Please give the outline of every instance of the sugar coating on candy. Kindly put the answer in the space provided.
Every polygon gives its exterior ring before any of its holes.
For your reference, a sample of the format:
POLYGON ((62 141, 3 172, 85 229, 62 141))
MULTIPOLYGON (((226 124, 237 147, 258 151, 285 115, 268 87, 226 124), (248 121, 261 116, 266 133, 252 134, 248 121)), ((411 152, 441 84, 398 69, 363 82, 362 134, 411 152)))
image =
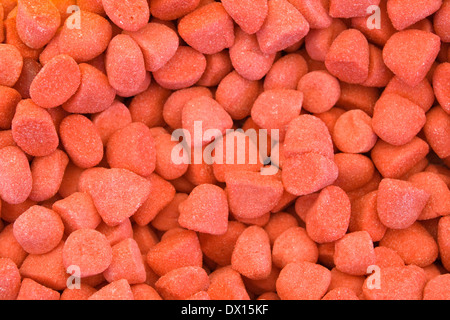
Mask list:
POLYGON ((47 64, 50 60, 60 54, 59 43, 59 41, 61 33, 61 28, 59 28, 56 32, 52 39, 50 41, 41 51, 39 55, 39 62, 43 65, 47 64))
POLYGON ((303 16, 292 4, 285 0, 268 0, 268 12, 267 17, 261 28, 256 34, 262 53, 271 54, 283 50, 294 44, 304 38, 308 32, 310 27, 308 22, 303 16))
POLYGON ((297 117, 291 121, 288 125, 284 142, 284 156, 288 158, 293 156, 311 152, 312 153, 316 153, 324 156, 330 159, 334 159, 334 153, 332 139, 327 127, 323 121, 312 115, 305 114, 297 117))
POLYGON ((117 96, 124 98, 129 98, 137 95, 143 92, 148 89, 152 81, 152 77, 150 72, 145 72, 145 76, 144 79, 139 85, 134 87, 130 89, 122 89, 116 90, 117 96))
POLYGON ((147 177, 150 184, 150 195, 149 197, 136 212, 133 216, 133 220, 139 225, 143 226, 153 221, 158 214, 169 205, 174 198, 176 192, 175 188, 172 184, 161 177, 158 174, 154 173, 147 177))
POLYGON ((346 301, 355 300, 359 300, 359 299, 355 293, 351 289, 347 288, 343 287, 345 288, 336 288, 332 290, 331 290, 321 299, 324 300, 342 300, 346 301))
POLYGON ((330 271, 323 266, 309 262, 303 261, 305 262, 292 262, 282 269, 276 283, 277 292, 282 300, 317 300, 322 298, 325 294, 330 283, 331 278, 330 271))
POLYGON ((0 133, 0 149, 9 146, 16 146, 16 144, 14 141, 12 133, 12 130, 1 130, 0 133))
POLYGON ((73 163, 79 167, 84 168, 89 168, 98 165, 103 157, 104 152, 101 138, 94 124, 85 116, 78 114, 68 115, 61 123, 59 128, 61 141, 68 155, 73 163))
POLYGON ((171 271, 182 267, 193 266, 202 267, 202 254, 197 234, 194 231, 181 229, 179 231, 160 240, 160 242, 150 249, 146 257, 146 261, 153 271, 160 276, 164 275, 171 271))
POLYGON ((202 96, 213 97, 211 92, 208 88, 200 86, 195 86, 189 88, 178 90, 172 93, 167 100, 164 105, 163 112, 163 116, 166 123, 172 128, 176 129, 182 127, 182 111, 186 103, 194 99, 202 96))
POLYGON ((155 0, 150 2, 150 10, 152 15, 157 18, 163 20, 174 20, 182 17, 196 9, 199 6, 200 0, 190 0, 186 1, 176 0, 172 0, 168 1, 164 0, 155 0))
POLYGON ((297 8, 302 14, 308 22, 311 29, 323 29, 329 27, 332 22, 332 19, 328 13, 328 9, 323 1, 317 0, 309 0, 305 1, 293 0, 288 1, 297 8))
POLYGON ((319 194, 318 192, 307 195, 301 196, 296 198, 294 208, 295 212, 302 222, 306 222, 306 217, 309 210, 318 198, 319 194))
POLYGON ((429 145, 423 140, 418 137, 414 137, 410 142, 402 146, 393 146, 381 140, 378 141, 371 152, 371 157, 374 164, 383 177, 388 178, 399 178, 405 174, 427 155, 429 151, 429 145))
POLYGON ((446 184, 442 179, 437 173, 429 172, 420 172, 415 174, 414 174, 408 178, 408 181, 412 182, 415 186, 419 188, 424 190, 430 194, 430 198, 422 212, 417 220, 427 220, 450 214, 450 192, 446 184))
POLYGON ((420 83, 413 87, 408 85, 396 76, 394 76, 389 82, 383 91, 383 95, 388 94, 396 94, 401 96, 411 101, 419 106, 426 112, 433 106, 435 99, 432 86, 429 81, 425 77, 420 83))
POLYGON ((233 250, 236 242, 241 233, 247 228, 243 223, 236 221, 229 221, 226 233, 219 235, 215 235, 203 233, 199 233, 199 238, 201 249, 204 255, 215 262, 221 266, 226 266, 231 264, 231 259, 233 250))
POLYGON ((405 263, 398 253, 394 250, 390 248, 379 245, 379 246, 375 247, 376 261, 376 265, 382 268, 400 266, 405 266, 405 263))
POLYGON ((383 50, 383 59, 387 67, 404 82, 411 86, 415 86, 421 82, 425 77, 430 69, 439 52, 440 46, 440 38, 433 33, 420 30, 406 30, 395 33, 387 42, 383 50))
POLYGON ((57 8, 51 0, 23 0, 18 1, 16 22, 18 34, 23 42, 29 47, 36 49, 42 48, 44 46, 51 40, 59 27, 61 23, 61 17, 57 8))
POLYGON ((423 298, 425 300, 448 300, 450 297, 450 293, 448 289, 450 284, 450 274, 442 274, 444 275, 439 275, 428 281, 424 289, 423 298))
POLYGON ((154 288, 149 285, 142 283, 144 284, 136 284, 131 286, 131 288, 134 298, 134 300, 162 300, 161 296, 158 293, 154 288))
POLYGON ((23 278, 21 286, 19 292, 16 299, 19 300, 60 300, 60 293, 47 287, 40 284, 33 280, 28 278, 23 278))
POLYGON ((303 93, 295 90, 287 89, 276 89, 272 90, 267 90, 260 94, 254 103, 251 112, 251 116, 253 120, 260 128, 268 130, 269 135, 272 129, 277 129, 279 132, 279 137, 280 141, 284 141, 287 126, 290 122, 299 115, 302 108, 303 98, 303 93))
POLYGON ((437 242, 439 247, 439 251, 440 257, 442 264, 447 271, 450 270, 450 240, 448 234, 449 229, 450 231, 450 218, 447 216, 440 218, 438 225, 437 242))
POLYGON ((378 140, 377 136, 373 130, 372 122, 372 118, 363 111, 358 109, 348 111, 343 114, 336 120, 332 133, 333 142, 334 142, 337 148, 343 152, 350 153, 364 153, 370 151, 378 140))
POLYGON ((118 91, 122 91, 124 92, 137 90, 144 81, 146 76, 144 57, 140 48, 136 42, 128 35, 122 34, 114 37, 109 44, 105 59, 105 63, 108 79, 112 87, 118 91))
POLYGON ((247 225, 254 225, 260 227, 264 227, 268 222, 270 218, 270 212, 267 212, 267 213, 259 217, 255 218, 243 218, 233 215, 232 214, 233 219, 234 219, 247 225))
POLYGON ((109 84, 107 76, 96 68, 83 62, 79 67, 81 75, 81 79, 80 86, 72 97, 64 103, 62 107, 67 111, 73 113, 98 113, 104 111, 113 103, 116 92, 114 88, 109 84))
MULTIPOLYGON (((364 276, 360 276, 352 275, 339 271, 336 267, 332 267, 330 271, 331 275, 331 279, 330 284, 328 288, 328 292, 339 288, 343 288, 350 289, 355 294, 360 297, 362 293, 362 286, 364 282, 365 278, 364 276)), ((334 242, 332 245, 334 246, 334 242)))
POLYGON ((357 29, 347 29, 339 34, 333 42, 326 56, 325 63, 327 70, 342 81, 354 84, 360 84, 367 80, 369 73, 370 52, 368 42, 364 35, 357 29))
POLYGON ((32 200, 37 202, 47 200, 56 195, 60 187, 63 177, 65 169, 69 161, 68 156, 61 150, 58 149, 50 155, 43 157, 36 157, 31 164, 32 182, 33 180, 32 189, 29 198, 32 200))
POLYGON ((45 286, 54 290, 64 290, 67 286, 67 282, 69 275, 63 264, 63 252, 64 242, 61 241, 57 247, 51 251, 44 254, 29 254, 20 267, 20 273, 23 278, 30 278, 45 286))
POLYGON ((147 1, 143 0, 134 1, 131 3, 114 0, 102 0, 103 9, 104 9, 108 17, 119 27, 124 30, 131 31, 136 31, 140 29, 147 24, 150 17, 149 5, 147 1))
POLYGON ((187 199, 179 205, 179 216, 178 221, 181 227, 199 232, 217 235, 225 234, 228 226, 228 205, 225 192, 220 188, 216 186, 208 184, 203 184, 194 188, 187 199))
POLYGON ((232 268, 237 271, 242 275, 248 278, 256 280, 268 278, 271 271, 272 265, 272 261, 269 238, 265 230, 257 226, 250 226, 240 234, 237 240, 232 254, 231 261, 232 268))
POLYGON ((387 3, 387 10, 389 17, 392 22, 393 26, 398 30, 402 30, 414 24, 431 15, 438 10, 441 6, 443 2, 442 0, 423 1, 412 1, 388 0, 387 3))
POLYGON ((156 81, 152 81, 148 88, 144 91, 133 97, 128 107, 133 122, 142 122, 150 128, 164 125, 164 121, 162 111, 165 103, 173 91, 161 87, 156 81))
POLYGON ((73 13, 65 22, 62 28, 59 43, 59 49, 61 54, 66 54, 71 56, 78 62, 85 62, 95 58, 105 51, 112 37, 112 28, 110 23, 103 17, 95 13, 81 10, 83 11, 73 13), (74 28, 73 24, 77 14, 80 14, 80 28, 74 28))
POLYGON ((261 80, 269 71, 275 59, 276 53, 263 53, 260 48, 256 35, 252 35, 248 34, 238 27, 236 27, 235 34, 235 40, 234 44, 229 51, 232 64, 236 72, 246 79, 251 80, 261 80))
POLYGON ((110 265, 104 272, 105 279, 110 283, 121 279, 126 279, 130 285, 131 284, 143 283, 146 278, 144 263, 139 247, 134 239, 126 239, 112 246, 112 260, 110 265))
POLYGON ((191 137, 191 146, 203 146, 214 140, 214 136, 209 136, 205 135, 206 131, 213 129, 217 130, 223 135, 225 134, 227 129, 231 129, 233 124, 232 118, 230 116, 217 101, 212 98, 205 96, 200 96, 202 97, 194 98, 186 103, 182 110, 182 127, 190 133, 191 137), (201 137, 196 137, 195 130, 195 126, 197 121, 200 121, 202 126, 201 129, 201 137))
POLYGON ((429 193, 421 189, 416 188, 412 183, 405 181, 394 179, 385 178, 380 183, 377 196, 377 209, 380 220, 385 226, 391 229, 404 229, 410 227, 417 219, 420 215, 430 197, 429 193))
POLYGON ((428 142, 435 153, 442 159, 450 156, 450 126, 449 128, 450 120, 450 114, 446 113, 444 109, 439 106, 436 106, 430 110, 427 114, 427 121, 423 129, 428 142))
POLYGON ((385 94, 379 99, 375 105, 372 121, 372 126, 375 133, 382 139, 392 145, 403 145, 411 141, 420 131, 426 123, 426 115, 422 108, 407 99, 395 94, 385 94))
POLYGON ((349 232, 363 231, 367 231, 374 242, 381 240, 385 234, 387 227, 383 225, 379 219, 377 209, 377 191, 373 191, 353 201, 352 202, 352 211, 349 226, 349 232))
POLYGON ((368 232, 364 231, 359 231, 355 232, 349 233, 335 243, 335 248, 334 261, 337 269, 345 273, 353 275, 365 275, 369 267, 373 265, 376 261, 376 257, 372 240, 368 232))
POLYGON ((133 215, 138 209, 147 199, 150 193, 150 182, 144 178, 126 169, 114 168, 110 169, 104 169, 87 179, 88 183, 84 188, 80 188, 80 191, 88 192, 92 198, 99 214, 107 225, 112 227, 117 225, 133 215))
POLYGON ((379 276, 380 276, 379 281, 384 285, 378 286, 372 284, 373 279, 369 277, 366 278, 363 287, 363 292, 365 299, 370 300, 421 300, 423 296, 423 290, 426 283, 425 273, 422 268, 412 265, 409 266, 381 268, 379 276))
POLYGON ((450 63, 443 63, 438 65, 435 70, 433 74, 433 87, 436 98, 440 104, 443 109, 445 110, 447 114, 450 114, 450 100, 448 97, 450 90, 449 82, 450 76, 450 63))
MULTIPOLYGON (((24 279, 19 299, 135 299, 139 300, 296 299, 353 300, 425 298, 425 284, 450 270, 449 212, 450 206, 447 135, 448 104, 446 23, 447 1, 436 0, 411 5, 394 0, 304 0, 215 1, 211 0, 140 0, 130 6, 111 0, 52 0, 48 8, 28 12, 29 0, 3 0, 0 5, 0 37, 4 74, 0 73, 0 155, 0 260, 10 258, 24 279), (202 162, 187 141, 172 141, 174 130, 183 128, 193 138, 195 121, 202 121, 202 133, 215 128, 215 133, 200 138, 202 162), (54 213, 45 223, 59 222, 50 232, 32 219, 20 231, 15 230, 35 207, 54 213), (83 288, 72 293, 66 283, 71 275, 66 268, 77 266, 74 261, 84 263, 83 288), (30 252, 23 241, 41 237, 56 242, 39 253, 30 252), (61 57, 67 57, 73 69, 51 65, 61 57), (58 17, 58 28, 50 22, 38 30, 35 26, 58 17), (94 233, 92 237, 72 239, 81 232, 94 233), (82 12, 65 10, 77 3, 82 12), (42 22, 37 18, 51 11, 42 22), (64 89, 51 88, 50 81, 64 89), (370 265, 379 267, 370 275, 370 265), (381 289, 376 285, 381 273, 381 289)), ((429 289, 428 295, 445 297, 445 281, 429 289)))
POLYGON ((380 245, 392 249, 397 252, 406 265, 413 264, 420 267, 425 267, 430 265, 437 259, 439 250, 436 242, 426 229, 418 222, 417 222, 407 228, 399 230, 392 229, 388 229, 384 237, 380 240, 380 245))
POLYGON ((97 292, 97 290, 91 286, 84 283, 80 283, 80 288, 76 290, 71 289, 67 288, 63 291, 61 295, 60 300, 76 301, 87 300, 92 295, 97 292))
POLYGON ((291 227, 278 236, 273 243, 272 254, 273 262, 277 267, 282 268, 292 262, 309 261, 307 262, 317 263, 318 257, 318 249, 316 244, 308 235, 305 229, 301 227, 291 227))
POLYGON ((370 12, 368 14, 368 8, 371 6, 378 6, 381 0, 360 0, 356 1, 342 0, 330 0, 330 16, 337 18, 346 18, 359 17, 363 17, 367 16, 370 12))
POLYGON ((58 201, 57 201, 52 205, 52 209, 60 215, 65 227, 66 232, 70 234, 74 231, 80 229, 94 229, 101 223, 101 218, 96 209, 92 199, 88 193, 76 192, 58 201))
POLYGON ((208 289, 210 281, 208 275, 204 269, 199 267, 183 267, 171 271, 160 278, 155 284, 156 289, 165 300, 184 300, 201 291, 204 291, 208 289))
POLYGON ((225 267, 219 268, 210 274, 210 285, 207 291, 208 295, 210 296, 211 300, 250 300, 250 298, 243 281, 241 275, 237 271, 233 270, 231 266, 227 266, 225 267))
POLYGON ((77 4, 80 8, 82 11, 86 11, 95 13, 104 16, 105 12, 103 8, 102 0, 77 0, 77 4))
POLYGON ((206 54, 207 66, 204 73, 197 83, 197 85, 209 87, 217 86, 223 78, 233 70, 231 61, 228 50, 224 50, 215 54, 207 55, 206 54))
MULTIPOLYGON (((175 228, 180 227, 178 220, 180 212, 179 211, 179 205, 183 202, 188 198, 188 194, 184 193, 176 193, 173 198, 156 216, 151 222, 151 225, 156 229, 162 231, 166 231, 175 228)), ((139 213, 139 209, 137 214, 135 214, 134 219, 136 219, 136 215, 139 213)))
POLYGON ((306 215, 306 230, 311 239, 318 243, 332 242, 341 239, 346 233, 348 228, 351 215, 351 203, 346 193, 341 188, 334 186, 328 186, 322 190, 313 205, 308 211, 306 215))
POLYGON ((347 82, 341 82, 341 95, 339 100, 336 105, 340 108, 347 110, 360 109, 368 114, 369 116, 373 116, 373 109, 376 102, 380 98, 380 93, 378 88, 368 87, 362 86, 364 85, 345 83, 347 82))
POLYGON ((304 109, 312 113, 322 113, 331 109, 339 99, 341 93, 340 88, 339 81, 335 78, 325 71, 313 71, 303 76, 299 81, 297 89, 302 92, 304 97, 303 104, 304 109))
POLYGON ((91 119, 94 125, 95 125, 104 145, 106 144, 112 134, 116 131, 123 128, 132 122, 131 114, 128 108, 122 103, 118 101, 114 101, 107 109, 103 111, 92 116, 91 119))
POLYGON ((0 258, 0 300, 14 300, 17 296, 19 292, 21 281, 21 276, 18 269, 16 264, 12 260, 8 258, 0 258))
POLYGON ((130 219, 125 219, 123 222, 115 226, 109 226, 105 223, 103 221, 99 224, 95 230, 105 235, 111 246, 113 246, 122 241, 129 238, 133 238, 133 228, 130 219))
POLYGON ((3 42, 5 38, 4 33, 4 22, 3 24, 4 16, 4 8, 2 3, 0 6, 0 21, 1 19, 0 26, 0 43, 2 43, 3 42))
POLYGON ((61 182, 60 188, 57 193, 63 197, 67 197, 74 193, 78 191, 78 181, 80 177, 84 170, 84 169, 80 168, 75 165, 70 161, 69 162, 64 173, 64 174, 63 178, 61 182))
POLYGON ((121 279, 116 281, 112 282, 105 286, 95 293, 88 298, 88 300, 121 300, 119 301, 126 300, 134 300, 133 293, 129 284, 126 279, 121 279))
POLYGON ((243 277, 244 284, 245 284, 249 292, 253 293, 257 295, 267 292, 276 292, 276 281, 278 277, 280 272, 279 268, 273 265, 272 268, 270 275, 265 279, 260 280, 256 280, 250 279, 246 277, 243 277))
POLYGON ((373 44, 369 44, 369 73, 368 77, 362 84, 369 87, 385 87, 393 77, 393 73, 388 69, 384 63, 382 54, 382 50, 373 44))
POLYGON ((38 74, 42 67, 40 63, 32 59, 28 58, 23 58, 23 65, 21 74, 13 88, 19 92, 23 99, 29 99, 30 97, 29 90, 34 77, 38 74))
POLYGON ((326 55, 335 39, 341 32, 347 29, 346 25, 339 19, 332 19, 331 23, 328 27, 319 29, 311 29, 309 33, 305 36, 305 47, 306 51, 311 58, 317 61, 325 62, 326 55))
POLYGON ((306 60, 299 54, 295 53, 291 53, 282 57, 275 62, 272 67, 267 74, 264 80, 264 90, 279 89, 296 89, 300 79, 308 72, 308 66, 306 60))
POLYGON ((13 224, 8 224, 10 225, 5 226, 0 235, 0 258, 6 258, 11 259, 17 266, 21 265, 28 254, 21 246, 17 241, 14 236, 13 231, 13 224))
POLYGON ((253 104, 261 92, 261 83, 258 81, 247 80, 234 70, 227 75, 226 75, 218 85, 215 97, 216 100, 234 120, 239 120, 243 119, 249 115, 253 106, 253 104))
POLYGON ((158 236, 156 234, 155 230, 149 226, 140 226, 136 224, 135 223, 132 227, 133 238, 136 242, 137 243, 139 248, 143 255, 147 254, 150 248, 154 246, 159 240, 158 236))
POLYGON ((135 122, 137 123, 132 123, 112 134, 108 141, 106 152, 107 161, 111 168, 120 168, 127 169, 142 176, 148 176, 154 171, 155 167, 156 158, 154 140, 147 126, 143 123, 135 122))
POLYGON ((282 175, 282 180, 285 190, 290 193, 298 196, 307 195, 318 191, 334 183, 338 176, 338 169, 335 163, 322 155, 315 153, 305 153, 303 154, 294 156, 289 158, 284 161, 282 175))
MULTIPOLYGON (((167 180, 173 180, 179 178, 185 174, 187 170, 189 165, 184 162, 186 161, 181 161, 181 163, 174 163, 172 160, 172 152, 174 148, 178 145, 178 142, 172 140, 172 136, 167 133, 163 133, 155 136, 156 156, 156 163, 155 172, 163 178, 167 180)), ((183 151, 180 151, 180 157, 183 157, 184 160, 189 158, 184 158, 183 151)))
POLYGON ((264 176, 257 172, 243 171, 234 171, 225 174, 225 179, 227 190, 228 202, 230 207, 230 211, 235 215, 241 218, 256 218, 261 216, 273 209, 280 199, 283 192, 283 186, 280 180, 272 176, 264 176))
POLYGON ((124 33, 132 37, 140 47, 144 56, 146 70, 153 72, 158 70, 166 64, 174 55, 178 49, 179 39, 175 31, 174 31, 169 27, 163 24, 151 22, 134 32, 126 31, 124 33))
POLYGON ((24 154, 22 150, 15 146, 8 146, 0 149, 0 195, 2 200, 11 204, 16 204, 24 202, 30 195, 32 188, 32 176, 29 164, 25 154, 24 154))
POLYGON ((12 88, 4 86, 0 86, 0 95, 2 96, 2 100, 0 102, 0 129, 10 129, 11 127, 12 120, 14 116, 17 104, 21 101, 21 96, 19 92, 12 88))
POLYGON ((90 229, 80 229, 71 233, 66 240, 63 249, 63 264, 66 269, 71 266, 78 266, 80 270, 80 276, 84 278, 85 277, 96 275, 106 270, 109 266, 112 260, 112 250, 108 241, 104 235, 97 231, 90 229))
POLYGON ((442 41, 447 43, 450 42, 449 23, 449 19, 448 19, 450 11, 450 6, 448 1, 444 1, 442 5, 439 10, 435 13, 433 21, 433 25, 435 33, 440 36, 442 41))
POLYGON ((179 34, 184 41, 193 48, 204 54, 214 54, 232 46, 234 42, 234 26, 232 18, 230 17, 222 4, 213 2, 197 9, 191 13, 185 16, 179 21, 178 28, 179 34))
POLYGON ((249 34, 253 34, 257 32, 262 26, 267 16, 268 12, 268 7, 267 0, 247 1, 225 0, 221 2, 228 13, 233 19, 242 29, 244 31, 249 34))
POLYGON ((54 123, 49 113, 44 109, 35 104, 30 98, 26 100, 23 100, 17 105, 16 112, 12 121, 12 132, 14 140, 21 149, 33 156, 45 156, 50 154, 55 151, 59 143, 59 140, 54 123))
POLYGON ((55 211, 37 205, 33 206, 18 217, 14 224, 13 232, 16 239, 25 251, 31 254, 43 254, 51 251, 59 244, 63 236, 64 230, 64 225, 59 215, 55 211))
POLYGON ((161 68, 153 73, 153 76, 155 80, 161 87, 172 90, 176 90, 189 87, 196 83, 202 76, 206 68, 206 59, 204 55, 191 47, 185 46, 179 46, 174 56, 161 68))
POLYGON ((4 22, 5 30, 6 34, 5 35, 5 43, 15 46, 24 58, 30 58, 36 60, 38 59, 42 49, 33 49, 29 47, 21 40, 17 30, 16 16, 17 10, 14 10, 4 22))
POLYGON ((38 105, 45 108, 53 108, 61 105, 74 95, 80 85, 81 79, 81 74, 80 69, 74 59, 67 55, 58 55, 49 61, 40 71, 36 76, 30 86, 30 95, 32 100, 38 105))
POLYGON ((291 194, 286 191, 283 191, 283 193, 280 199, 277 204, 270 212, 275 214, 281 212, 281 211, 286 209, 289 206, 294 203, 295 199, 297 198, 295 195, 291 194))
POLYGON ((338 168, 339 173, 338 177, 334 183, 334 185, 341 187, 346 192, 352 191, 362 187, 370 182, 374 174, 374 166, 372 162, 369 158, 365 156, 360 154, 343 153, 339 153, 335 155, 334 161, 338 168))
POLYGON ((10 87, 14 86, 20 76, 23 66, 23 59, 21 54, 19 50, 14 46, 10 44, 0 44, 0 55, 2 62, 0 69, 0 85, 10 87))

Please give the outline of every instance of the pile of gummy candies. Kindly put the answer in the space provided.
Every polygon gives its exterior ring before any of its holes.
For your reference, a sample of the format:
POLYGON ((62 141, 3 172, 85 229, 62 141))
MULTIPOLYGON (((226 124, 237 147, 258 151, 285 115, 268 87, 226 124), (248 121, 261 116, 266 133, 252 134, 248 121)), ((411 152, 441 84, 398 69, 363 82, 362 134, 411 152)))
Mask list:
POLYGON ((450 0, 133 0, 0 0, 0 300, 211 300, 391 300, 450 299, 450 0), (193 150, 208 151, 214 145, 213 161, 193 161, 193 150), (183 128, 184 144, 173 137, 183 128), (244 149, 224 142, 244 141, 244 149), (178 149, 186 161, 174 161, 178 149), (240 149, 243 161, 222 161, 236 159, 240 149))

